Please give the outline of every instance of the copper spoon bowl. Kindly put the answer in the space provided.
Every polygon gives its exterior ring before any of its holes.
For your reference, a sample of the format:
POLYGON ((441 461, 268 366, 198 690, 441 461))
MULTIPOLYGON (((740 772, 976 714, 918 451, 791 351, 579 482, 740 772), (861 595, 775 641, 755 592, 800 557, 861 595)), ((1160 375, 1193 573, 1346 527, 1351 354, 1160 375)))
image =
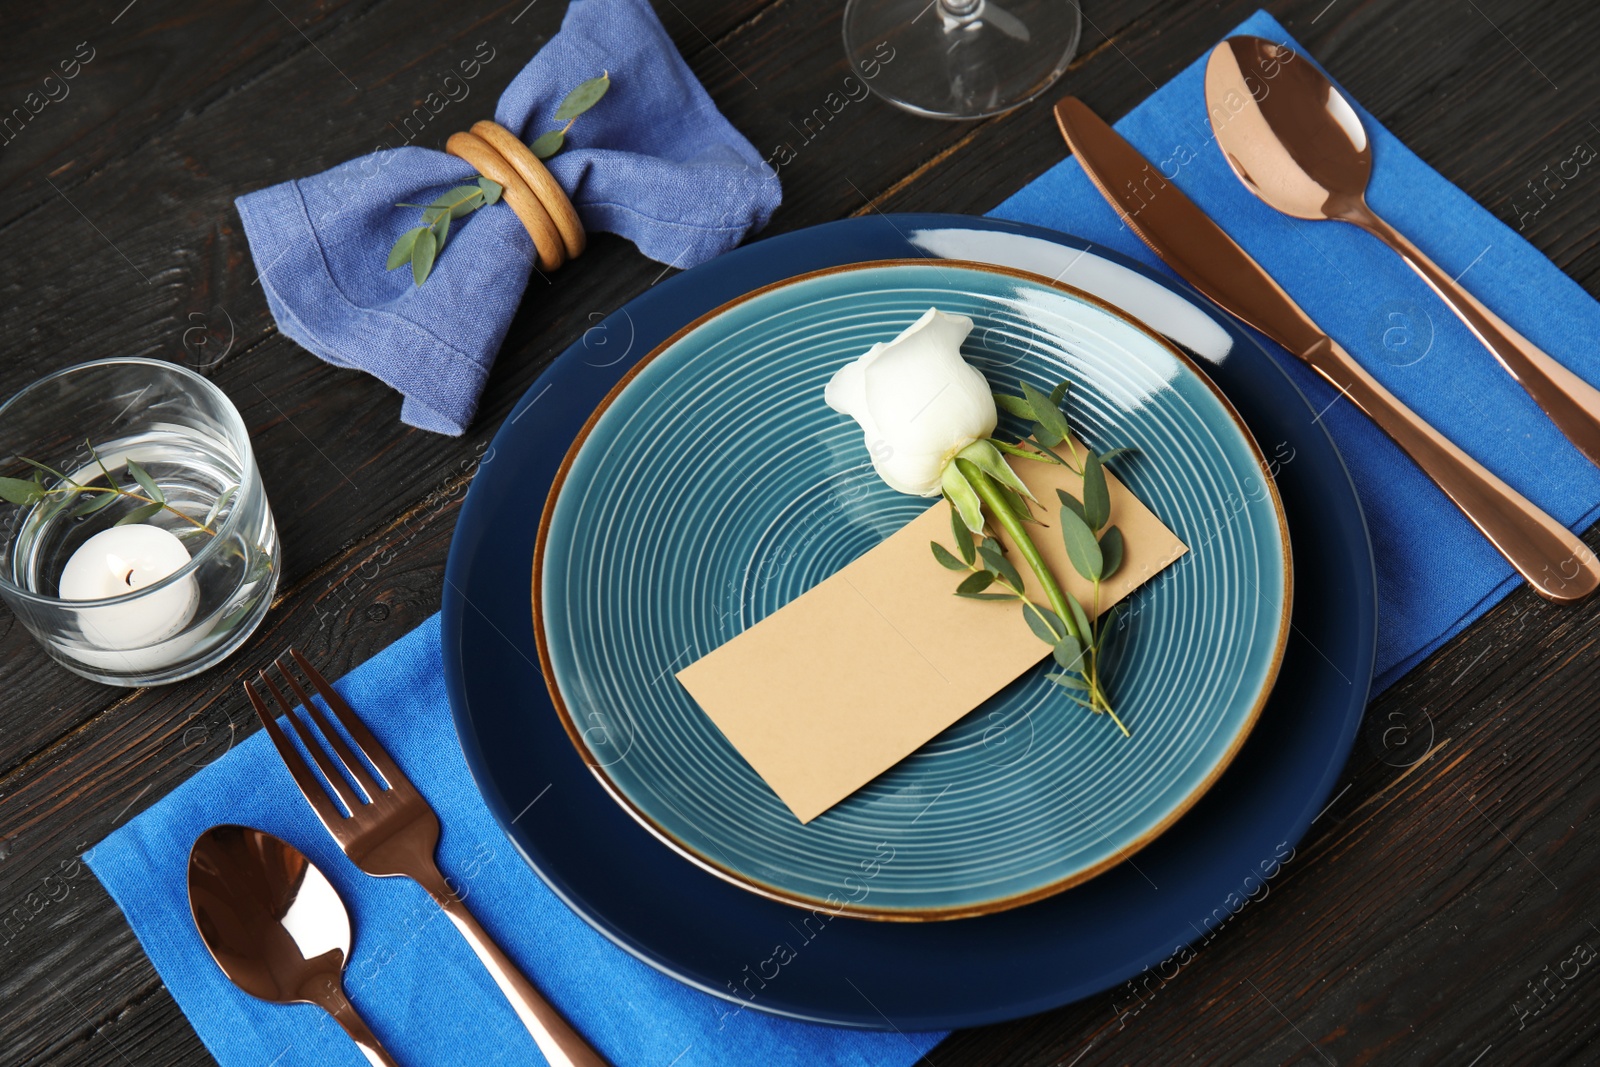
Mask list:
POLYGON ((1348 99, 1307 59, 1286 46, 1255 36, 1236 36, 1223 41, 1209 55, 1205 81, 1208 114, 1220 148, 1234 172, 1260 199, 1284 214, 1308 220, 1337 219, 1361 227, 1399 253, 1545 411, 1552 421, 1591 461, 1600 466, 1600 393, 1504 322, 1406 238, 1371 210, 1365 198, 1372 170, 1372 148, 1362 123, 1348 99))
POLYGON ((187 875, 191 908, 200 936, 221 969, 236 986, 260 999, 279 1004, 314 1003, 328 1011, 374 1065, 397 1066, 346 998, 341 980, 351 943, 351 926, 345 906, 325 876, 297 849, 271 834, 238 825, 220 825, 207 830, 193 843, 187 875))

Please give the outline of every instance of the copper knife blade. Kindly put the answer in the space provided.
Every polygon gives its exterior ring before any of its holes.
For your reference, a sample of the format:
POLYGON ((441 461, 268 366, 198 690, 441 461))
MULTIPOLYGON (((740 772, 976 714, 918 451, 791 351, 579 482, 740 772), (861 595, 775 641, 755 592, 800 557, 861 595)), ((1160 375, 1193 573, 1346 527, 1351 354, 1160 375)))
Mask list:
POLYGON ((1319 327, 1247 252, 1131 145, 1082 102, 1069 96, 1054 108, 1062 134, 1087 175, 1128 226, 1174 271, 1228 312, 1269 336, 1317 371, 1388 434, 1446 494, 1543 597, 1562 604, 1578 601, 1600 588, 1600 559, 1575 535, 1465 453, 1394 396, 1319 327))

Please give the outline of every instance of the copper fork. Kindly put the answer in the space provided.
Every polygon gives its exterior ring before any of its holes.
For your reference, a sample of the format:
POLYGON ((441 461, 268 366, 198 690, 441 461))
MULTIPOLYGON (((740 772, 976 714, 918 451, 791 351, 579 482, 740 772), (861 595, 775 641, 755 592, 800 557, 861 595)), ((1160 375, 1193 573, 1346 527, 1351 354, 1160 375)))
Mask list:
POLYGON ((314 772, 272 714, 255 685, 245 680, 247 695, 294 780, 314 812, 350 860, 363 872, 377 877, 408 876, 430 895, 468 942, 504 994, 552 1067, 607 1067, 602 1059, 547 1001, 483 929, 448 884, 434 860, 441 827, 434 811, 342 697, 296 649, 287 652, 322 698, 333 718, 354 743, 354 750, 308 695, 282 656, 274 662, 296 701, 290 702, 263 670, 257 673, 260 684, 268 690, 316 766, 314 772), (294 702, 303 706, 314 730, 294 713, 294 702))

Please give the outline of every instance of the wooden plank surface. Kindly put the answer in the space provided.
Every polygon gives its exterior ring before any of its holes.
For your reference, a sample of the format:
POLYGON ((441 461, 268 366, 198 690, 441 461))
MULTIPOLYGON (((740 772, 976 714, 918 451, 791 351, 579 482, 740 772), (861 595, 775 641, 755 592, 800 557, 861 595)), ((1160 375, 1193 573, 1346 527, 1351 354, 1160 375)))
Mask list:
MULTIPOLYGON (((6 312, 0 394, 56 367, 109 353, 157 355, 201 369, 236 400, 251 430, 286 547, 285 583, 268 622, 229 663, 189 683, 133 693, 94 685, 52 666, 7 613, 0 623, 0 1064, 210 1063, 113 904, 74 855, 156 800, 253 728, 235 684, 255 664, 292 640, 337 675, 360 663, 437 610, 444 562, 469 463, 547 361, 662 273, 622 240, 599 236, 582 261, 528 292, 470 434, 453 440, 401 427, 398 397, 368 377, 323 365, 274 330, 231 201, 245 191, 319 170, 370 149, 479 41, 496 50, 460 111, 417 140, 431 145, 478 117, 560 20, 561 4, 516 2, 475 10, 398 0, 199 4, 196 0, 120 0, 101 9, 9 5, 0 42, 0 105, 14 106, 87 42, 94 56, 0 152, 0 287, 6 312)), ((1588 819, 1600 805, 1598 605, 1560 610, 1520 590, 1376 703, 1335 799, 1269 889, 1188 956, 1125 988, 1031 1019, 951 1036, 927 1058, 933 1064, 1290 1063, 1600 1063, 1600 982, 1592 967, 1549 981, 1584 944, 1600 948, 1599 855, 1588 819)), ((1600 171, 1587 170, 1540 203, 1527 188, 1584 143, 1600 149, 1600 8, 1575 0, 1526 7, 1501 0, 1295 0, 1268 6, 1367 107, 1434 166, 1540 247, 1592 293, 1600 293, 1600 171)), ((853 104, 801 144, 794 127, 849 73, 839 46, 840 2, 666 0, 657 9, 690 65, 731 120, 763 151, 794 143, 773 233, 873 210, 985 211, 1064 155, 1044 101, 1000 118, 963 125, 919 121, 872 100, 853 104)), ((1111 0, 1087 6, 1082 54, 1061 84, 1110 118, 1122 114, 1251 12, 1252 3, 1111 0)))

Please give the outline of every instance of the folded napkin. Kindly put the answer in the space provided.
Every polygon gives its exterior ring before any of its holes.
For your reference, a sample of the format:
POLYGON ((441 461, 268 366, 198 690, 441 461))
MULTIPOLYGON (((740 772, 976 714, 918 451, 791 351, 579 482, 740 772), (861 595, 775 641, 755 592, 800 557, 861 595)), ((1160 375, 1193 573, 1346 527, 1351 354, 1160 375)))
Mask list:
MULTIPOLYGON (((1116 128, 1263 265, 1319 324, 1395 394, 1506 482, 1573 529, 1585 530, 1600 517, 1600 470, 1586 460, 1434 294, 1395 254, 1351 225, 1290 219, 1255 199, 1234 176, 1214 142, 1206 113, 1203 56, 1117 123, 1116 128)), ((1521 578, 1410 460, 1345 399, 1286 351, 1262 339, 1308 397, 1340 449, 1361 498, 1376 558, 1379 602, 1377 689, 1385 688, 1519 585, 1521 578)), ((1600 384, 1600 305, 1539 252, 1410 151, 1358 105, 1374 151, 1371 205, 1519 331, 1586 380, 1600 384)), ((1159 262, 1096 192, 1075 160, 1068 158, 992 211, 993 216, 1069 231, 1159 267, 1159 262)), ((1259 11, 1234 31, 1288 43, 1307 62, 1310 57, 1271 16, 1259 11)))
MULTIPOLYGON (((400 1064, 410 1067, 455 1067, 468 1062, 531 1067, 543 1062, 526 1032, 465 942, 419 887, 405 879, 366 877, 345 859, 299 794, 264 731, 260 730, 92 849, 86 858, 129 920, 164 982, 222 1067, 362 1065, 366 1060, 325 1013, 309 1005, 274 1007, 240 992, 226 980, 198 937, 186 898, 186 857, 193 840, 210 825, 232 821, 270 831, 304 851, 333 882, 351 910, 355 945, 344 977, 350 998, 400 1064)), ((680 984, 634 959, 593 930, 556 898, 507 841, 474 787, 456 740, 442 678, 438 615, 339 682, 339 689, 436 809, 444 826, 437 860, 485 928, 614 1067, 831 1067, 895 1067, 912 1063, 942 1035, 840 1031, 751 1012, 680 984)))
MULTIPOLYGON (((499 203, 458 219, 426 284, 414 286, 409 269, 385 270, 389 248, 402 233, 420 224, 420 211, 396 203, 425 203, 476 175, 473 166, 444 152, 416 147, 382 149, 315 176, 269 187, 236 200, 270 309, 281 331, 329 363, 366 370, 403 393, 402 420, 424 429, 459 435, 472 420, 484 384, 536 261, 532 241, 508 204, 499 203)), ((525 142, 561 125, 552 116, 577 83, 609 71, 612 86, 600 103, 578 118, 564 149, 545 164, 574 204, 586 230, 620 233, 655 260, 684 269, 726 251, 766 223, 781 197, 778 179, 750 143, 723 118, 678 53, 646 0, 572 0, 559 33, 520 72, 498 102, 494 120, 525 142)), ((467 129, 481 116, 441 104, 441 132, 467 129)))

